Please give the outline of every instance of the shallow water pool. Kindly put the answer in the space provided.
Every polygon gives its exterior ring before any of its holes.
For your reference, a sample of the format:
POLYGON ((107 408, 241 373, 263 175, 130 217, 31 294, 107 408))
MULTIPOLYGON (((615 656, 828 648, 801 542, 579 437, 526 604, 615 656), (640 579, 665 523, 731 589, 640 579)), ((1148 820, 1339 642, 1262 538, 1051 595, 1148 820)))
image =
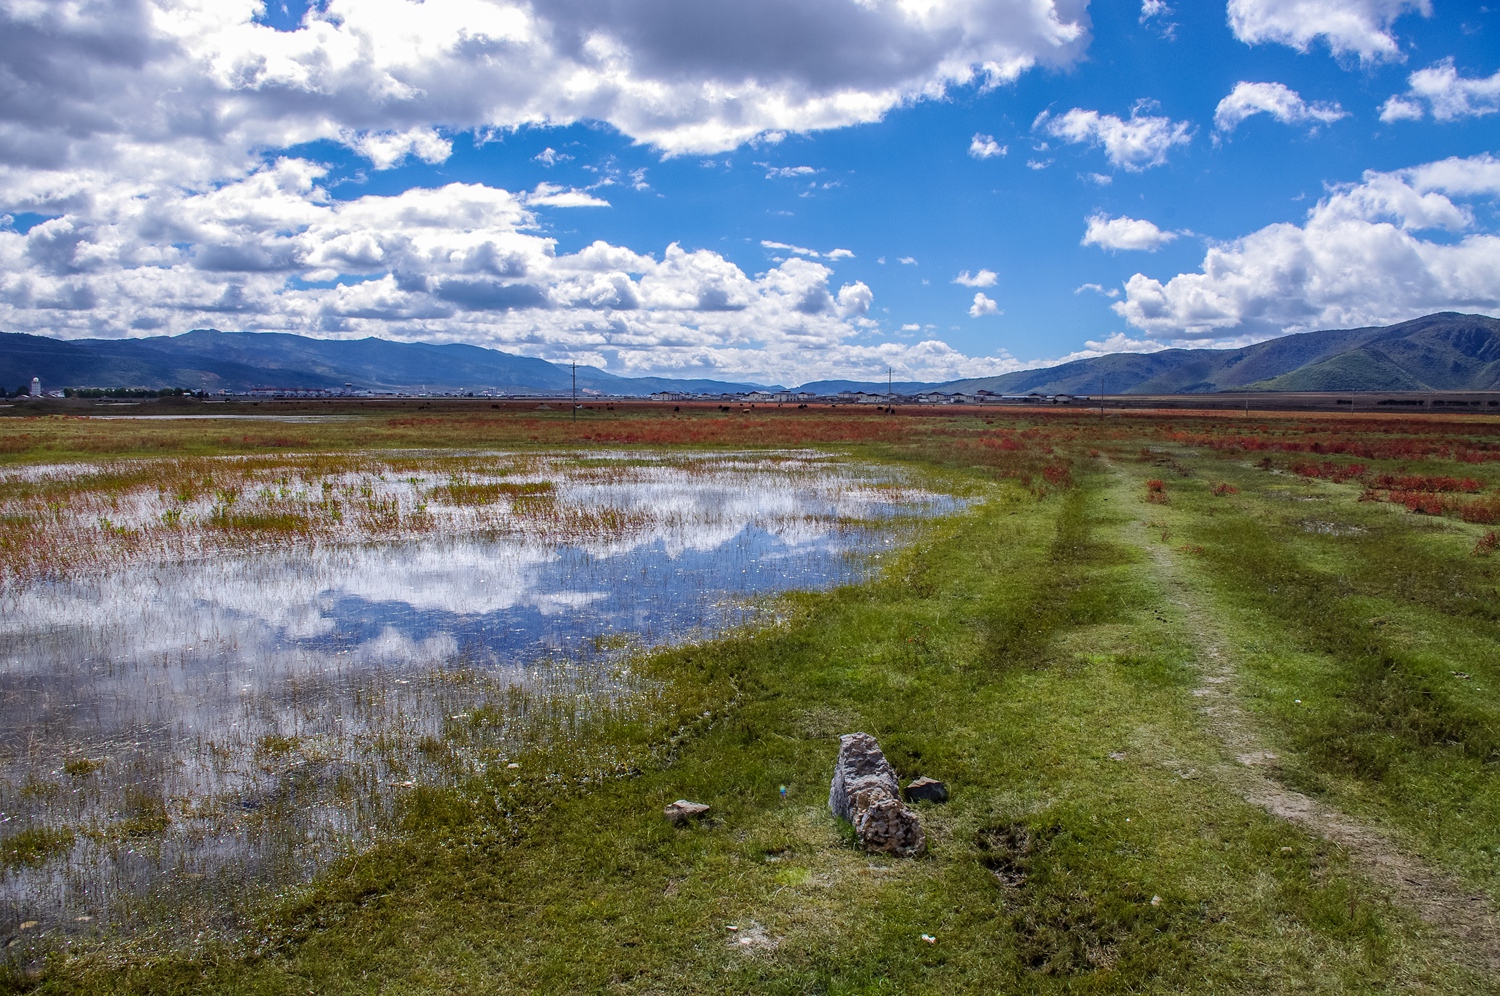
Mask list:
POLYGON ((906 485, 894 472, 803 453, 674 458, 618 452, 589 458, 464 454, 461 468, 406 457, 400 466, 318 475, 295 464, 254 470, 264 479, 236 484, 237 510, 254 506, 256 492, 285 512, 344 488, 422 528, 362 543, 341 515, 328 530, 222 546, 223 500, 174 498, 166 485, 111 497, 113 538, 130 522, 138 541, 106 562, 7 583, 0 601, 0 844, 8 863, 0 887, 0 926, 41 932, 122 931, 169 916, 179 933, 234 928, 238 895, 305 879, 325 863, 382 831, 400 794, 418 784, 450 781, 504 760, 523 741, 529 715, 584 723, 594 707, 633 692, 628 655, 643 648, 700 639, 756 619, 770 595, 793 589, 822 589, 861 579, 897 539, 899 523, 955 508, 956 500, 906 485), (479 709, 506 717, 477 737, 466 721, 479 709), (161 543, 143 524, 165 521, 161 543))

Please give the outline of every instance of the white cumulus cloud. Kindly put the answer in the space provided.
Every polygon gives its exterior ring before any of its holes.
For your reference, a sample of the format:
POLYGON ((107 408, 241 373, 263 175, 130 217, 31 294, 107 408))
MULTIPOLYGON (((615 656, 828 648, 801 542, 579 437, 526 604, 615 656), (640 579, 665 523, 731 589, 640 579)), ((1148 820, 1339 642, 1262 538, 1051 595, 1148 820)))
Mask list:
POLYGON ((1174 146, 1190 144, 1192 127, 1186 122, 1173 122, 1169 118, 1144 114, 1142 105, 1137 105, 1128 120, 1095 111, 1075 108, 1053 118, 1047 111, 1038 116, 1033 127, 1059 139, 1072 143, 1103 146, 1107 158, 1112 165, 1131 171, 1139 171, 1166 163, 1168 153, 1174 146))
POLYGON ((1420 120, 1429 109, 1436 120, 1445 122, 1467 117, 1483 116, 1500 111, 1500 70, 1488 77, 1466 78, 1459 75, 1452 59, 1448 58, 1430 67, 1412 73, 1408 80, 1409 89, 1405 95, 1394 95, 1382 105, 1380 119, 1388 123, 1400 120, 1420 120))
POLYGON ((973 301, 968 311, 969 315, 975 318, 999 314, 1000 310, 996 301, 988 297, 983 292, 977 292, 974 296, 973 301))
POLYGON ((1199 272, 1179 274, 1164 282, 1137 272, 1126 284, 1126 297, 1113 308, 1133 326, 1175 340, 1200 336, 1218 329, 1287 330, 1384 324, 1443 310, 1486 310, 1500 308, 1500 236, 1480 226, 1474 202, 1493 207, 1500 198, 1500 160, 1487 154, 1466 158, 1452 158, 1392 172, 1368 171, 1359 182, 1336 186, 1310 210, 1304 224, 1278 223, 1208 250, 1199 272), (1427 231, 1445 231, 1446 237, 1423 237, 1427 231))
POLYGON ((533 161, 538 162, 547 167, 550 167, 558 163, 572 160, 574 157, 565 153, 561 153, 550 147, 546 147, 542 152, 533 157, 533 161))
POLYGON ((994 272, 983 268, 972 274, 966 270, 961 272, 958 276, 954 278, 953 283, 960 285, 977 288, 994 286, 999 276, 994 272))
POLYGON ((1154 251, 1179 236, 1174 232, 1161 230, 1151 221, 1122 216, 1111 218, 1103 214, 1096 214, 1088 217, 1086 230, 1081 245, 1095 245, 1112 250, 1135 250, 1154 251))
POLYGON ((1222 132, 1231 132, 1246 119, 1256 114, 1267 113, 1283 124, 1292 125, 1330 123, 1349 116, 1337 102, 1307 102, 1295 91, 1280 83, 1241 82, 1234 87, 1231 93, 1220 101, 1215 112, 1215 127, 1222 132))
POLYGON ((1356 55, 1364 62, 1403 59, 1398 42, 1391 29, 1396 19, 1410 12, 1431 16, 1431 0, 1228 0, 1229 21, 1235 37, 1248 44, 1279 43, 1306 53, 1316 41, 1323 41, 1335 55, 1356 55))
POLYGON ((753 276, 716 252, 671 244, 657 254, 597 240, 574 253, 558 253, 555 241, 538 233, 536 211, 589 202, 590 193, 544 184, 525 194, 466 182, 335 201, 323 186, 324 166, 301 159, 280 159, 232 182, 158 192, 146 198, 107 186, 26 232, 0 229, 0 328, 62 336, 118 337, 211 327, 356 338, 373 335, 409 341, 468 342, 546 359, 575 359, 629 375, 712 376, 769 381, 877 375, 890 365, 908 379, 948 379, 1014 369, 1008 356, 970 357, 937 342, 864 344, 879 326, 867 317, 875 296, 863 281, 835 284, 833 270, 812 258, 794 257, 753 276))
POLYGON ((6 112, 0 116, 0 162, 36 170, 100 169, 201 180, 247 164, 253 154, 322 139, 345 142, 383 169, 410 155, 430 161, 446 156, 452 134, 597 120, 669 154, 720 152, 750 142, 880 120, 893 107, 942 96, 952 86, 1009 82, 1036 65, 1068 66, 1083 53, 1090 34, 1085 0, 929 0, 925 2, 738 0, 644 0, 627 4, 507 0, 329 0, 313 4, 291 31, 258 22, 263 0, 106 0, 57 3, 8 0, 0 5, 0 64, 5 67, 6 112))
POLYGON ((997 143, 993 136, 976 133, 972 138, 968 151, 969 155, 974 158, 983 159, 1007 155, 1008 148, 997 143))
POLYGON ((343 137, 346 144, 370 160, 378 171, 399 165, 411 155, 431 164, 445 161, 452 152, 452 143, 430 128, 417 127, 401 132, 370 132, 360 133, 350 130, 343 137))

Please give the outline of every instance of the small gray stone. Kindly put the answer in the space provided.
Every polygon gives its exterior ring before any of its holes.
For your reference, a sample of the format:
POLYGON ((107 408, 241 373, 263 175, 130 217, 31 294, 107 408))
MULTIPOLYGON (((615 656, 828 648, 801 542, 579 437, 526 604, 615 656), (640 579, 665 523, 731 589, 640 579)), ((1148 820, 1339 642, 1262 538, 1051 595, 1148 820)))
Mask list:
POLYGON ((665 807, 663 815, 670 822, 675 825, 680 825, 694 818, 702 818, 711 808, 707 805, 680 799, 665 807))
POLYGON ((945 783, 928 777, 920 777, 909 784, 906 789, 906 798, 910 801, 928 801, 941 803, 948 801, 949 795, 948 789, 945 783))
POLYGON ((866 851, 887 853, 906 857, 918 855, 925 849, 925 838, 916 815, 902 803, 896 774, 872 736, 864 733, 843 734, 830 791, 829 806, 833 813, 850 821, 862 846, 866 851))

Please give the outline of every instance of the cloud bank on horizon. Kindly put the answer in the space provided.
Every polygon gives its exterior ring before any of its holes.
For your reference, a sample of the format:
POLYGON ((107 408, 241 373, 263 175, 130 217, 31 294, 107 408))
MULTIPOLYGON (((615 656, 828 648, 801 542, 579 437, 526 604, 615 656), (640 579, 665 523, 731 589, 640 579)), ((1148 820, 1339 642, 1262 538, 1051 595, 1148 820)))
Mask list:
POLYGON ((1183 344, 1234 344, 1303 329, 1401 320, 1439 309, 1500 309, 1500 161, 1492 156, 1500 94, 1496 15, 1420 0, 1235 0, 1192 8, 1152 0, 1124 13, 1068 0, 652 0, 632 4, 493 0, 0 0, 0 329, 74 337, 166 334, 202 326, 473 343, 620 372, 783 381, 883 375, 925 380, 999 373, 1056 357, 1183 344), (1138 92, 1130 58, 1185 66, 1157 92, 1138 92))

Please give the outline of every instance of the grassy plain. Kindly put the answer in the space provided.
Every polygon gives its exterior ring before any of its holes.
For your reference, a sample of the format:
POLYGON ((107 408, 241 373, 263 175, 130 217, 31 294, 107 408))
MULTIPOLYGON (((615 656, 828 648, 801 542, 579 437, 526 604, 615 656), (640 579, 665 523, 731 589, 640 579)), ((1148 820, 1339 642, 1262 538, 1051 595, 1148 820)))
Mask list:
MULTIPOLYGON (((655 655, 643 665, 659 692, 457 788, 412 791, 397 833, 263 908, 249 937, 162 954, 105 939, 11 976, 14 988, 50 993, 329 993, 1500 992, 1493 910, 1500 902, 1500 562, 1493 554, 1500 424, 1488 418, 1301 417, 1003 411, 591 408, 575 424, 562 412, 438 405, 429 410, 363 410, 346 421, 298 424, 4 419, 0 447, 7 465, 100 460, 114 476, 199 473, 198 459, 230 453, 269 463, 290 450, 342 459, 372 449, 817 446, 904 466, 987 499, 928 526, 868 584, 787 599, 781 624, 655 655), (908 862, 862 855, 826 810, 827 782, 841 732, 875 733, 900 773, 946 780, 952 802, 920 806, 931 853, 908 862), (1361 832, 1320 832, 1328 820, 1285 818, 1271 799, 1309 799, 1361 832), (711 803, 713 817, 701 826, 669 827, 660 810, 676 797, 711 803), (1417 894, 1380 870, 1394 860, 1426 884, 1417 894)), ((6 517, 5 547, 19 558, 46 507, 48 483, 31 479, 0 497, 34 510, 6 517)), ((285 523, 249 522, 234 535, 272 535, 285 523)))

